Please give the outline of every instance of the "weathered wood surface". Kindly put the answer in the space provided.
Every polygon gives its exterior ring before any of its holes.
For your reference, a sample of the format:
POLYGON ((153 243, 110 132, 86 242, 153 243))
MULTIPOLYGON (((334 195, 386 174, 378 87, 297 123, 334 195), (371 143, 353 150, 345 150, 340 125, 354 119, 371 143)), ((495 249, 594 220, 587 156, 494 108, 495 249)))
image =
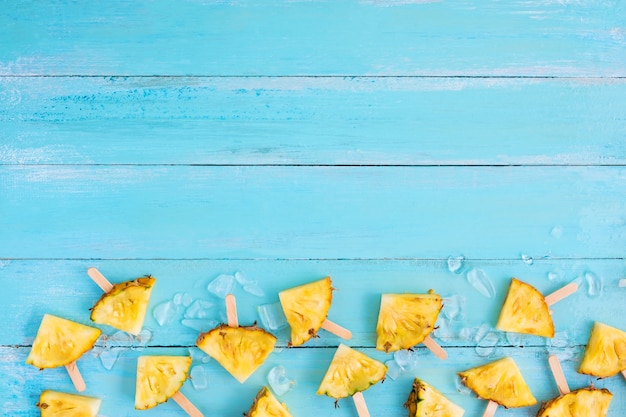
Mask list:
POLYGON ((448 165, 608 165, 625 163, 626 103, 626 79, 429 78, 401 77, 386 78, 250 77, 182 77, 16 78, 0 77, 0 164, 287 164, 448 165))
MULTIPOLYGON (((114 283, 149 273, 157 277, 143 342, 120 341, 114 330, 102 325, 105 337, 78 362, 90 395, 102 397, 101 417, 185 415, 173 402, 142 412, 133 410, 136 357, 144 353, 188 354, 199 332, 184 325, 182 309, 168 325, 160 326, 152 315, 155 307, 181 293, 215 305, 199 328, 224 319, 223 302, 205 289, 218 274, 240 271, 257 282, 264 296, 254 296, 235 286, 240 323, 259 321, 258 305, 278 302, 277 291, 330 274, 336 288, 329 318, 354 332, 349 344, 385 362, 393 357, 373 349, 380 293, 435 290, 444 296, 445 305, 433 337, 450 355, 442 362, 420 345, 417 367, 364 392, 372 416, 400 416, 414 376, 422 377, 465 408, 468 417, 482 414, 486 402, 458 390, 456 372, 510 354, 516 361, 539 402, 559 394, 548 369, 548 354, 558 354, 572 390, 592 383, 614 393, 608 417, 626 416, 626 381, 620 376, 598 380, 575 373, 594 320, 624 328, 626 289, 617 285, 626 275, 626 117, 626 10, 620 1, 399 1, 345 2, 203 2, 97 3, 0 1, 0 231, 0 377, 7 387, 0 391, 0 407, 7 416, 38 416, 35 404, 42 389, 74 390, 64 369, 39 371, 24 363, 44 312, 89 324, 89 309, 102 293, 85 272, 93 265, 114 283), (511 276, 526 280, 546 295, 573 280, 581 283, 580 291, 551 307, 557 331, 554 341, 496 333, 493 328, 511 276), (479 270, 492 282, 494 294, 488 298, 468 283, 468 272, 479 270), (467 257, 460 274, 448 271, 448 256, 467 257), (455 300, 464 300, 462 314, 447 320, 455 300)), ((340 339, 325 332, 302 348, 287 349, 288 329, 280 329, 277 351, 243 386, 213 361, 193 364, 206 372, 209 386, 200 390, 190 379, 181 391, 208 416, 236 415, 246 410, 273 366, 283 365, 296 386, 281 398, 296 416, 356 416, 350 400, 335 410, 331 399, 314 394, 340 339)), ((532 417, 539 406, 497 411, 497 415, 532 417)))
POLYGON ((269 1, 215 2, 189 1, 174 5, 166 1, 132 4, 117 0, 103 5, 96 3, 3 2, 0 23, 11 42, 0 43, 1 73, 19 75, 282 75, 369 75, 606 76, 626 76, 626 56, 624 52, 624 7, 618 0, 563 1, 466 1, 392 0, 330 3, 269 1))

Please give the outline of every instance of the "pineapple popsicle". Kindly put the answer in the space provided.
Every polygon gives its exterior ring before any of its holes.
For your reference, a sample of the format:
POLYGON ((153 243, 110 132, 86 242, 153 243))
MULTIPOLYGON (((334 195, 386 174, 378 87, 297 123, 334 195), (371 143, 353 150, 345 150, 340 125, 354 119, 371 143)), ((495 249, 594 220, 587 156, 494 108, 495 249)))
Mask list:
POLYGON ((247 417, 265 417, 269 416, 274 417, 292 417, 292 415, 287 408, 285 404, 281 403, 271 392, 267 387, 263 387, 256 396, 250 409, 243 415, 247 417))
POLYGON ((551 355, 548 360, 551 370, 559 391, 559 396, 543 403, 537 414, 537 417, 549 417, 553 416, 572 417, 578 416, 595 417, 605 417, 608 411, 612 395, 607 389, 597 389, 592 386, 586 388, 582 388, 571 392, 569 388, 559 361, 555 355, 551 355))
POLYGON ((369 417, 369 413, 362 392, 378 382, 384 380, 388 368, 382 363, 362 353, 343 344, 340 344, 336 351, 325 375, 317 391, 317 395, 326 395, 335 399, 335 406, 337 407, 339 399, 352 396, 358 413, 359 417, 369 417))
POLYGON ((495 328, 502 331, 536 335, 548 338, 554 337, 555 330, 549 307, 559 301, 577 291, 578 287, 577 283, 571 283, 565 286, 545 297, 536 289, 532 286, 513 277, 508 292, 504 302, 495 328))
POLYGON ((419 378, 415 378, 408 398, 404 405, 407 409, 410 417, 463 417, 465 410, 448 399, 436 389, 429 384, 419 378))
POLYGON ((41 322, 30 352, 25 362, 41 369, 65 366, 76 389, 80 392, 84 391, 86 387, 85 383, 77 367, 76 362, 82 355, 93 347, 101 333, 99 329, 88 326, 55 316, 46 313, 41 322))
POLYGON ((626 379, 626 332, 599 322, 595 322, 581 363, 578 370, 579 373, 604 378, 613 376, 621 372, 626 379))
POLYGON ((387 353, 404 349, 408 349, 420 343, 424 343, 439 359, 447 359, 447 354, 430 336, 443 305, 441 296, 431 290, 426 294, 382 294, 376 330, 377 336, 376 348, 387 353))
POLYGON ((222 324, 207 332, 199 335, 196 344, 199 348, 214 359, 242 384, 262 365, 273 350, 276 342, 276 337, 255 325, 245 327, 239 326, 236 310, 236 300, 232 294, 228 294, 226 298, 226 305, 228 325, 222 324))
POLYGON ((101 400, 97 398, 48 390, 46 390, 41 393, 37 406, 41 411, 41 417, 56 417, 60 416, 69 417, 97 417, 101 404, 101 400))
POLYGON ((190 356, 140 356, 138 360, 136 381, 135 404, 135 409, 140 410, 146 410, 154 407, 164 402, 171 398, 192 417, 203 417, 203 414, 179 391, 187 379, 192 360, 190 356))
POLYGON ((91 279, 105 292, 92 308, 90 319, 96 323, 108 325, 117 329, 136 335, 140 334, 144 322, 153 286, 157 280, 151 276, 143 277, 113 285, 95 268, 91 267, 87 272, 91 279))
POLYGON ((489 417, 494 415, 498 405, 508 408, 524 407, 533 405, 537 402, 531 392, 513 359, 509 357, 505 357, 496 361, 461 372, 457 375, 461 378, 461 382, 473 391, 481 398, 490 400, 482 417, 489 417))
POLYGON ((279 295, 280 302, 287 321, 291 328, 291 337, 290 346, 300 346, 312 338, 317 336, 317 332, 322 328, 344 339, 350 339, 352 335, 350 331, 327 319, 328 312, 332 301, 332 284, 330 276, 323 279, 281 291, 279 295))

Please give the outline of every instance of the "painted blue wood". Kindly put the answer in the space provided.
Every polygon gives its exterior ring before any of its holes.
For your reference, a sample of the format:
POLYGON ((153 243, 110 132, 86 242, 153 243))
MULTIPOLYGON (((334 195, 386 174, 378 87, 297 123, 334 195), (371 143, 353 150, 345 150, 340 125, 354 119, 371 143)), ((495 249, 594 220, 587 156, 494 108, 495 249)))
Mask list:
POLYGON ((137 75, 459 75, 625 76, 626 63, 624 51, 625 12, 620 1, 598 0, 580 2, 508 1, 469 1, 439 2, 378 0, 363 2, 253 2, 179 2, 157 1, 146 3, 114 1, 103 4, 64 2, 50 3, 33 1, 16 3, 4 0, 1 5, 0 74, 137 75))
MULTIPOLYGON (((208 377, 208 389, 195 390, 190 380, 180 390, 207 416, 233 416, 247 411, 255 395, 266 382, 266 375, 272 367, 279 365, 284 367, 288 376, 297 382, 294 388, 280 398, 297 417, 312 417, 322 414, 340 417, 357 416, 350 399, 341 400, 338 409, 333 408, 334 399, 314 394, 334 353, 334 348, 294 349, 272 353, 265 364, 242 386, 214 361, 202 365, 208 377)), ((370 388, 363 393, 372 415, 401 416, 407 414, 402 406, 409 394, 413 377, 418 376, 433 384, 452 400, 465 408, 467 417, 481 415, 487 402, 457 391, 457 372, 493 359, 471 357, 462 349, 451 349, 448 361, 429 360, 427 351, 418 350, 418 365, 414 371, 404 373, 396 380, 389 379, 370 388)), ((136 361, 137 356, 143 354, 187 354, 183 348, 155 348, 125 351, 110 372, 102 367, 95 353, 87 353, 77 362, 87 384, 86 394, 102 397, 101 416, 186 416, 172 400, 149 411, 137 411, 133 410, 136 361)), ((73 391, 64 369, 38 370, 23 363, 28 353, 26 348, 1 347, 0 352, 0 374, 7 375, 5 387, 0 393, 0 400, 5 412, 13 416, 34 417, 39 415, 35 407, 40 391, 46 389, 73 391)), ((502 355, 514 355, 526 381, 539 403, 531 407, 498 411, 496 415, 519 417, 535 416, 541 401, 547 401, 559 394, 552 380, 542 348, 508 348, 503 350, 502 355)), ((594 386, 607 388, 615 394, 607 417, 619 417, 626 413, 624 402, 624 382, 621 377, 593 380, 594 386)), ((574 372, 581 352, 577 351, 575 359, 562 364, 571 389, 589 386, 590 379, 574 372)), ((378 360, 385 360, 385 355, 373 349, 359 349, 378 360)))
MULTIPOLYGON (((100 291, 85 275, 86 267, 96 265, 114 282, 151 272, 159 279, 150 309, 182 292, 222 305, 202 288, 218 274, 240 271, 259 282, 266 295, 257 298, 236 288, 242 322, 258 320, 257 305, 277 301, 278 290, 329 274, 337 287, 330 317, 355 332, 350 344, 384 361, 391 357, 375 350, 373 330, 381 292, 434 290, 466 298, 465 315, 446 333, 442 322, 434 337, 447 348, 451 358, 443 363, 419 347, 419 368, 365 392, 372 415, 400 415, 414 374, 423 377, 467 409, 467 416, 479 415, 486 404, 457 390, 455 372, 506 354, 515 358, 540 402, 557 395, 546 365, 547 353, 560 353, 572 389, 594 383, 615 393, 608 417, 626 415, 623 377, 595 381, 575 373, 593 319, 623 328, 624 290, 616 285, 624 276, 625 98, 624 9, 618 0, 597 0, 584 2, 498 1, 236 2, 69 3, 0 2, 0 225, 0 321, 0 378, 8 383, 0 395, 3 413, 16 416, 38 416, 35 404, 42 388, 73 390, 63 369, 40 371, 23 364, 42 314, 50 311, 88 324, 88 311, 100 291), (515 338, 500 334, 493 355, 479 349, 477 333, 493 325, 511 275, 531 282, 546 294, 572 279, 582 279, 582 291, 553 307, 558 334, 553 346, 538 338, 515 338), (466 274, 472 268, 482 269, 494 283, 495 297, 486 299, 468 284, 466 274), (446 257, 461 254, 470 258, 462 275, 447 271, 446 257), (603 279, 604 287, 599 296, 589 296, 585 277, 603 279)), ((189 380, 182 391, 208 415, 231 415, 245 411, 273 365, 283 365, 298 384, 283 399, 297 416, 321 415, 355 416, 350 401, 333 411, 333 402, 314 393, 339 339, 324 333, 307 348, 285 350, 286 330, 279 331, 280 347, 250 381, 241 386, 213 361, 205 365, 210 389, 197 391, 189 380)), ((90 394, 103 397, 102 417, 141 415, 184 415, 172 402, 149 412, 132 411, 136 356, 143 353, 186 354, 197 333, 176 321, 161 328, 150 314, 145 325, 154 335, 145 348, 124 349, 112 370, 104 369, 101 359, 116 351, 108 339, 79 361, 90 394)), ((498 415, 535 416, 538 406, 519 410, 498 410, 498 415)))
POLYGON ((560 79, 355 78, 136 78, 6 78, 0 78, 0 164, 78 163, 119 164, 367 164, 375 165, 508 164, 625 164, 626 152, 623 142, 626 131, 626 80, 560 79))
MULTIPOLYGON (((183 325, 186 309, 181 307, 170 323, 160 326, 153 315, 155 307, 173 299, 175 294, 188 294, 191 300, 202 300, 214 305, 208 310, 206 319, 197 323, 206 330, 211 321, 224 321, 224 302, 207 290, 208 283, 221 274, 233 274, 238 270, 249 280, 256 280, 264 295, 256 296, 245 292, 240 284, 235 284, 233 291, 237 298, 240 323, 249 325, 256 321, 265 327, 258 313, 259 306, 278 302, 278 291, 331 275, 335 289, 329 318, 351 330, 353 334, 350 344, 354 346, 375 347, 375 332, 381 293, 425 293, 432 289, 443 296, 445 305, 440 322, 449 325, 449 331, 436 332, 437 339, 444 346, 468 347, 469 355, 475 355, 475 333, 480 326, 494 327, 512 276, 524 280, 546 295, 574 280, 581 280, 580 291, 552 307, 556 329, 566 346, 586 345, 593 320, 623 328, 622 318, 626 313, 626 288, 618 288, 618 282, 625 274, 624 261, 617 260, 536 260, 530 265, 521 260, 513 261, 467 260, 460 274, 449 272, 446 261, 400 261, 314 260, 260 261, 214 260, 194 261, 186 260, 108 261, 86 260, 30 261, 3 261, 0 271, 0 287, 12 289, 1 296, 0 321, 4 323, 0 339, 1 346, 31 346, 43 314, 50 313, 90 325, 89 310, 103 293, 86 275, 87 267, 96 266, 111 282, 119 282, 150 274, 157 278, 145 327, 152 332, 149 346, 193 346, 200 331, 183 325), (495 295, 490 299, 477 291, 467 280, 467 273, 473 270, 483 270, 494 287, 495 295), (602 282, 602 290, 590 296, 586 275, 595 277, 602 282), (455 304, 454 295, 462 300, 459 314, 451 320, 446 320, 455 304)), ((336 346, 340 339, 322 330, 319 337, 307 346, 336 346)), ((528 337, 515 342, 527 346, 545 346, 546 338, 528 337)), ((285 328, 274 332, 278 338, 278 345, 284 347, 289 339, 289 329, 285 328)), ((106 336, 112 336, 117 332, 109 326, 95 326, 101 328, 106 336)), ((500 333, 499 346, 510 346, 513 342, 500 333)))
POLYGON ((623 258, 626 172, 623 167, 236 167, 143 166, 3 166, 0 171, 3 196, 0 205, 0 257, 9 258, 181 258, 238 259, 243 258, 286 259, 400 258, 443 259, 456 252, 471 258, 520 259, 522 252, 534 257, 623 258))

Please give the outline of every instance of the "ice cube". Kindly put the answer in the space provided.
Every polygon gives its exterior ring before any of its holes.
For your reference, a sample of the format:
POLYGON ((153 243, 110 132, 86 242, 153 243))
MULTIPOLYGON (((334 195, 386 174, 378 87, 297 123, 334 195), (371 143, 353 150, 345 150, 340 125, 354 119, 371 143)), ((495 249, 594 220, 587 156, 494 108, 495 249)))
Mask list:
POLYGON ((219 323, 214 320, 200 319, 181 319, 181 324, 191 329, 198 331, 207 331, 211 329, 216 327, 219 323))
POLYGON ((214 304, 208 301, 199 299, 189 305, 185 311, 184 317, 190 319, 201 319, 209 317, 214 304))
POLYGON ((523 261, 526 265, 532 265, 534 261, 533 257, 527 254, 522 254, 521 257, 523 261))
POLYGON ((262 297, 265 295, 263 290, 260 288, 256 282, 252 283, 254 284, 251 284, 243 286, 243 290, 248 293, 258 297, 262 297))
POLYGON ((191 382, 195 390, 201 390, 206 389, 208 385, 208 381, 204 367, 204 366, 200 365, 196 365, 191 368, 189 376, 190 376, 191 382))
POLYGON ((465 257, 462 255, 458 256, 450 256, 447 260, 447 262, 448 270, 453 273, 459 274, 462 272, 464 264, 465 257))
POLYGON ((444 316, 450 320, 454 320, 456 319, 460 320, 463 318, 466 299, 463 296, 455 295, 443 297, 443 305, 442 312, 444 316))
POLYGON ((208 291, 220 298, 224 299, 228 294, 232 293, 234 285, 235 279, 234 275, 222 274, 209 283, 208 288, 207 286, 208 291))
POLYGON ((625 288, 626 286, 626 279, 620 279, 618 283, 618 287, 623 288, 625 288))
POLYGON ((153 334, 153 332, 149 329, 145 328, 144 327, 139 334, 134 336, 134 341, 133 345, 136 346, 145 346, 152 340, 153 334))
POLYGON ((286 372, 283 366, 278 365, 272 368, 269 372, 267 378, 269 384, 275 394, 279 396, 283 395, 289 391, 295 385, 295 381, 291 380, 286 376, 286 372))
POLYGON ((481 269, 473 269, 468 271, 466 275, 467 280, 474 289, 484 296, 488 298, 493 298, 495 295, 495 289, 492 282, 488 277, 485 271, 481 269))
POLYGON ((98 352, 98 356, 104 368, 110 371, 114 366, 122 352, 127 348, 100 348, 102 349, 98 352))
POLYGON ((586 272, 584 275, 585 281, 587 285, 587 292, 588 296, 594 298, 600 296, 603 290, 603 282, 601 278, 596 275, 592 272, 586 272))
POLYGON ((497 345, 499 341, 499 337, 497 333, 493 331, 489 331, 488 333, 484 335, 478 343, 475 350, 478 355, 482 357, 487 357, 492 355, 495 351, 497 345))
POLYGON ((275 302, 277 303, 259 305, 257 309, 262 325, 267 329, 274 330, 278 330, 287 326, 287 321, 281 306, 280 302, 275 302))
POLYGON ((407 349, 399 350, 394 353, 394 360, 403 371, 408 371, 412 370, 416 368, 418 364, 418 355, 414 351, 407 349))
POLYGON ((209 356, 204 352, 198 348, 194 347, 187 348, 192 359, 192 363, 197 364, 204 364, 210 362, 211 358, 210 356, 209 356))
POLYGON ((153 317, 161 327, 171 323, 174 319, 177 313, 177 309, 175 303, 171 301, 166 301, 155 306, 153 310, 153 317))
POLYGON ((395 360, 389 360, 385 362, 385 364, 387 366, 387 370, 386 377, 388 377, 392 379, 392 380, 396 380, 402 373, 403 371, 402 369, 395 360))

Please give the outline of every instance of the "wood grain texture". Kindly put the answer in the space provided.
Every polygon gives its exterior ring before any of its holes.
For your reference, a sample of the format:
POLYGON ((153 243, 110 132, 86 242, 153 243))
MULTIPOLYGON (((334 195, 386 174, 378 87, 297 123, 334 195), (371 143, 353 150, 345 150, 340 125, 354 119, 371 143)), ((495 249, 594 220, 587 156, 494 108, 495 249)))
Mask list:
MULTIPOLYGON (((236 415, 248 410, 255 395, 265 383, 265 378, 272 366, 283 365, 288 376, 298 381, 293 389, 279 398, 289 407, 294 416, 311 417, 321 413, 339 417, 355 416, 356 412, 351 400, 343 399, 335 410, 332 398, 314 394, 333 355, 335 348, 293 349, 272 353, 264 365, 244 384, 240 384, 213 360, 203 365, 209 382, 207 389, 195 390, 190 380, 180 390, 206 415, 236 415)), ((494 359, 469 357, 463 349, 449 349, 449 358, 445 361, 431 361, 427 357, 430 353, 423 349, 418 349, 419 365, 412 371, 403 373, 397 380, 386 379, 363 393, 372 415, 403 416, 407 411, 401 406, 407 399, 414 376, 419 376, 439 389, 453 401, 465 408, 468 416, 480 415, 486 405, 486 401, 475 398, 473 394, 458 393, 456 372, 488 362, 494 359)), ((150 411, 133 411, 136 361, 140 354, 161 354, 184 355, 187 349, 175 348, 152 348, 125 351, 110 372, 102 367, 96 353, 89 352, 79 361, 87 383, 85 394, 97 395, 102 398, 101 417, 118 417, 151 415, 184 416, 184 412, 172 401, 161 405, 150 411)), ((0 392, 0 400, 6 412, 19 417, 34 417, 40 415, 35 405, 42 389, 71 390, 71 383, 63 368, 40 371, 23 363, 28 353, 26 348, 1 347, 0 352, 0 373, 7 375, 7 388, 0 392)), ((539 401, 546 401, 558 395, 558 389, 551 379, 549 365, 542 349, 538 348, 512 349, 503 349, 502 355, 515 355, 526 382, 539 401)), ((626 411, 623 399, 624 382, 620 376, 592 381, 597 388, 606 387, 615 394, 607 417, 621 417, 626 411)), ((582 354, 579 349, 574 360, 563 363, 565 374, 572 388, 588 386, 590 379, 575 372, 575 367, 582 354)), ((516 417, 534 416, 539 408, 539 404, 527 408, 500 410, 500 414, 516 417)), ((374 349, 358 349, 375 358, 383 361, 386 355, 374 349)))
POLYGON ((5 258, 315 258, 446 258, 452 253, 464 253, 466 257, 520 259, 522 252, 536 258, 545 257, 621 258, 624 254, 626 171, 623 167, 287 167, 92 166, 7 166, 0 168, 0 183, 5 191, 0 208, 0 246, 5 258))
POLYGON ((360 2, 253 2, 211 2, 189 1, 173 5, 167 1, 133 4, 117 1, 100 4, 62 2, 62 6, 37 2, 3 2, 0 24, 12 41, 0 43, 0 74, 87 75, 350 75, 470 75, 622 76, 626 74, 626 58, 624 54, 625 12, 622 3, 614 0, 568 1, 457 1, 453 2, 373 0, 360 2))
MULTIPOLYGON (((329 318, 353 331, 349 344, 384 362, 393 357, 373 349, 380 293, 435 290, 444 296, 444 308, 433 337, 450 355, 444 362, 420 345, 417 368, 364 392, 372 416, 400 416, 414 376, 422 377, 466 409, 466 417, 480 415, 487 404, 458 389, 456 372, 509 354, 515 359, 539 402, 559 394, 548 369, 548 354, 558 355, 572 390, 591 384, 609 388, 614 395, 608 417, 626 416, 625 381, 621 376, 597 380, 575 373, 594 320, 623 328, 626 237, 626 99, 626 11, 621 1, 471 1, 387 0, 336 2, 312 1, 153 1, 149 3, 0 1, 0 242, 0 377, 7 387, 0 391, 0 410, 11 416, 38 416, 35 405, 42 389, 74 390, 64 369, 39 371, 24 363, 43 313, 51 313, 89 324, 89 309, 102 293, 85 272, 93 265, 114 283, 151 273, 157 278, 142 341, 131 342, 104 325, 105 336, 78 363, 90 394, 103 398, 100 417, 185 415, 173 401, 148 412, 133 411, 136 359, 141 354, 188 354, 199 332, 182 324, 187 308, 179 308, 172 322, 161 327, 153 317, 154 308, 178 295, 214 304, 198 327, 226 319, 222 301, 205 289, 218 274, 242 272, 265 292, 256 297, 235 286, 240 321, 245 325, 259 319, 258 305, 278 302, 277 291, 329 275, 336 289, 329 318), (574 280, 581 290, 552 307, 557 336, 551 341, 496 332, 493 328, 511 276, 527 281, 547 294, 574 280), (468 283, 471 273, 489 278, 495 295, 487 298, 468 283), (446 259, 463 254, 467 258, 460 274, 449 272, 446 259), (462 314, 447 320, 456 299, 463 302, 462 314), (120 354, 112 369, 103 366, 120 354)), ((331 399, 314 394, 340 339, 325 332, 304 348, 286 349, 288 329, 277 330, 278 348, 248 382, 240 385, 214 361, 193 363, 208 375, 208 388, 195 389, 190 379, 181 390, 207 416, 237 415, 246 411, 273 366, 282 365, 297 385, 281 398, 297 416, 355 416, 354 404, 346 399, 336 411, 331 399)), ((538 406, 498 411, 498 415, 532 417, 538 406)))
MULTIPOLYGON (((458 316, 449 322, 449 332, 436 333, 438 342, 444 346, 470 346, 468 357, 475 356, 476 332, 483 324, 493 330, 512 276, 528 282, 546 295, 568 282, 581 279, 581 287, 578 292, 553 306, 556 331, 566 338, 565 346, 581 346, 586 344, 594 320, 619 327, 621 318, 626 312, 623 301, 625 290, 617 285, 624 272, 623 262, 618 260, 537 260, 530 266, 521 260, 513 261, 467 260, 462 274, 456 274, 448 270, 446 261, 389 260, 364 261, 346 260, 342 261, 318 260, 311 261, 173 260, 82 260, 26 261, 3 261, 0 271, 0 285, 13 290, 0 296, 4 309, 0 309, 0 318, 6 329, 0 336, 0 346, 31 345, 42 317, 46 312, 90 325, 89 310, 103 293, 86 274, 87 267, 95 265, 114 283, 150 274, 157 278, 145 326, 153 332, 149 346, 192 346, 200 332, 183 325, 184 311, 177 312, 172 323, 160 327, 152 314, 155 307, 173 298, 176 293, 187 293, 195 300, 203 300, 214 305, 203 322, 206 330, 212 321, 226 322, 225 303, 207 290, 208 283, 221 274, 233 274, 239 270, 247 279, 256 280, 264 294, 261 298, 247 293, 238 284, 233 288, 237 300, 239 323, 249 325, 256 321, 262 326, 257 306, 278 302, 279 291, 330 275, 336 289, 328 318, 352 330, 351 346, 375 347, 375 331, 381 293, 425 293, 432 289, 444 297, 444 312, 441 319, 448 317, 448 310, 454 305, 452 297, 458 296, 462 305, 458 316), (495 295, 491 298, 485 297, 471 286, 467 279, 467 271, 481 269, 493 284, 495 295), (592 274, 602 281, 602 288, 595 296, 589 296, 585 274, 592 274)), ((545 346, 545 338, 528 336, 513 342, 502 334, 499 346, 509 346, 514 343, 530 346, 545 346)), ((313 347, 337 346, 341 339, 326 332, 320 332, 321 337, 308 344, 313 347)), ((290 332, 285 328, 276 333, 279 346, 286 346, 290 332)), ((105 335, 117 333, 112 327, 100 326, 105 335)))
POLYGON ((536 165, 625 164, 626 154, 623 144, 626 127, 625 112, 626 80, 566 79, 422 78, 320 78, 316 77, 258 78, 137 77, 121 78, 6 78, 0 78, 0 164, 270 164, 467 165, 513 164, 536 165))

